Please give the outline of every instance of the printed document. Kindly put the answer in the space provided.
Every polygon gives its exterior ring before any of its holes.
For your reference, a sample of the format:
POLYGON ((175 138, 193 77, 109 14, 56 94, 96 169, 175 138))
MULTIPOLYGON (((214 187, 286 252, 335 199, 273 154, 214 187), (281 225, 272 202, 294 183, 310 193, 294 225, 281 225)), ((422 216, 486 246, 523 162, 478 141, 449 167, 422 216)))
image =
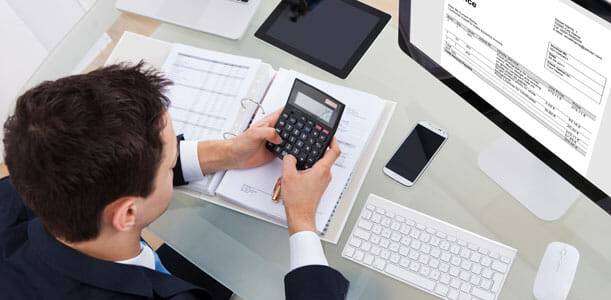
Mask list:
POLYGON ((443 15, 440 64, 453 75, 468 85, 497 109, 582 174, 586 173, 600 129, 603 115, 609 98, 611 71, 611 31, 595 21, 586 11, 579 11, 558 0, 473 1, 477 5, 469 5, 465 0, 446 0, 443 15))

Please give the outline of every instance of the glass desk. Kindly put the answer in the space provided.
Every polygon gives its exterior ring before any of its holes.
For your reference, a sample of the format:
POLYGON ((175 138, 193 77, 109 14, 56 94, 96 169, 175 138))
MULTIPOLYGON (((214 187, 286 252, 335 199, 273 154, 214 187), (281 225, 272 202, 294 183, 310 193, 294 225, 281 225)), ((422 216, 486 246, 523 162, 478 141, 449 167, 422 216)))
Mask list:
MULTIPOLYGON (((341 252, 369 193, 373 193, 511 246, 519 250, 499 299, 533 299, 532 289, 538 265, 549 241, 562 241, 574 245, 580 252, 581 258, 569 299, 599 299, 611 294, 611 217, 582 195, 561 219, 551 222, 539 220, 483 173, 477 165, 478 153, 503 133, 497 127, 404 54, 397 45, 397 28, 388 25, 347 79, 342 80, 253 37, 254 32, 279 1, 263 1, 248 31, 240 41, 234 41, 164 23, 151 34, 155 38, 240 55, 260 58, 275 68, 289 68, 334 83, 356 88, 399 103, 397 107, 357 199, 338 245, 323 243, 329 264, 343 273, 350 281, 349 299, 437 299, 410 286, 360 266, 341 257, 341 252), (428 120, 448 130, 449 140, 415 186, 406 188, 382 174, 384 164, 418 120, 428 120)), ((167 212, 148 229, 191 261, 245 299, 282 299, 284 294, 283 278, 289 267, 288 233, 285 229, 176 192, 167 212)), ((25 89, 42 81, 68 75, 100 35, 121 15, 114 7, 114 1, 99 1, 50 55, 26 85, 25 89)))

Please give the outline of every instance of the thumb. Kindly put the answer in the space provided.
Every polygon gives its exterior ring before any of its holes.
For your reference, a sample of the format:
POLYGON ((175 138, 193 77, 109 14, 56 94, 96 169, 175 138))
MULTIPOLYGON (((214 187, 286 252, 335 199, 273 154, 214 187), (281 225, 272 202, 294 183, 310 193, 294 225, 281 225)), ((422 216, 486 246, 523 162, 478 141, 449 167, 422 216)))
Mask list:
POLYGON ((288 154, 290 155, 285 155, 283 159, 283 169, 282 176, 291 177, 297 174, 296 163, 297 163, 296 158, 292 155, 288 154))
POLYGON ((262 140, 266 140, 274 144, 280 144, 282 141, 281 137, 277 133, 275 128, 269 127, 256 127, 252 129, 254 134, 254 138, 262 140))

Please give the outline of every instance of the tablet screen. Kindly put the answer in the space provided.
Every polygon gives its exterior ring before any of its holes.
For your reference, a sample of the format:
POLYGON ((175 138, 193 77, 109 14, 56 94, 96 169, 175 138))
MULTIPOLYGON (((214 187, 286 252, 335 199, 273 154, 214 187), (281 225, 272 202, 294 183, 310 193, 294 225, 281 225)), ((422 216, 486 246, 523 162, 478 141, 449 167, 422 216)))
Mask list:
POLYGON ((388 15, 355 1, 335 0, 309 1, 315 5, 307 8, 300 8, 294 4, 289 4, 285 1, 281 3, 257 32, 257 36, 291 53, 341 77, 338 73, 348 73, 364 53, 389 19, 388 15))

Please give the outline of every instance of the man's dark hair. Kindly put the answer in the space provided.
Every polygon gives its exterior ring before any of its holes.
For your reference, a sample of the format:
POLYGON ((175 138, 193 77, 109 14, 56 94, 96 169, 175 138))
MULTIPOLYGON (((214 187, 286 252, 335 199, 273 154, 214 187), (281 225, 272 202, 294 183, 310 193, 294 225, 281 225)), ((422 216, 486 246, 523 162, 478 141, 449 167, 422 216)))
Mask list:
POLYGON ((160 133, 166 126, 163 117, 170 102, 163 92, 171 82, 152 69, 145 68, 142 62, 134 66, 123 64, 109 66, 83 75, 77 75, 43 83, 31 89, 18 98, 14 114, 4 123, 5 161, 8 167, 13 185, 24 201, 41 220, 52 235, 70 242, 86 241, 98 236, 100 228, 102 211, 108 204, 124 196, 148 196, 154 190, 154 179, 161 161, 163 144, 160 133))

